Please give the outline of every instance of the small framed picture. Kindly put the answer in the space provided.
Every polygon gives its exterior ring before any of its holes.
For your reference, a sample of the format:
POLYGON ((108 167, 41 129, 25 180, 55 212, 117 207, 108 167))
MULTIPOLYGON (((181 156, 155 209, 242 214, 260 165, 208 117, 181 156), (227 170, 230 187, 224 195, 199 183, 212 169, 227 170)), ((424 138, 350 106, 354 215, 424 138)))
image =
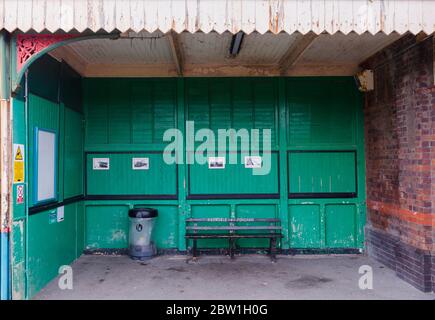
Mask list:
POLYGON ((110 159, 108 158, 93 158, 93 170, 109 170, 110 168, 110 159))
POLYGON ((225 157, 209 157, 208 160, 208 168, 211 169, 224 169, 225 167, 225 157))
POLYGON ((135 170, 148 170, 149 168, 149 158, 132 158, 132 169, 135 170))
POLYGON ((262 157, 258 156, 245 156, 244 160, 245 166, 245 168, 261 168, 262 164, 262 157))

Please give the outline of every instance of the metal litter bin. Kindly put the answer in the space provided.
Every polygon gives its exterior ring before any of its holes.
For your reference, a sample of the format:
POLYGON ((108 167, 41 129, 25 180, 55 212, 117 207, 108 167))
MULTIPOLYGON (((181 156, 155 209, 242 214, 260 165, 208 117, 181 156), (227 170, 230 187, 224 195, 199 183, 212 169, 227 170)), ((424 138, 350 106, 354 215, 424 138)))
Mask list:
POLYGON ((153 229, 156 218, 158 215, 158 210, 151 208, 134 208, 129 210, 129 218, 130 222, 129 233, 129 254, 132 259, 137 259, 142 260, 150 258, 156 255, 156 248, 152 241, 151 242, 153 229))

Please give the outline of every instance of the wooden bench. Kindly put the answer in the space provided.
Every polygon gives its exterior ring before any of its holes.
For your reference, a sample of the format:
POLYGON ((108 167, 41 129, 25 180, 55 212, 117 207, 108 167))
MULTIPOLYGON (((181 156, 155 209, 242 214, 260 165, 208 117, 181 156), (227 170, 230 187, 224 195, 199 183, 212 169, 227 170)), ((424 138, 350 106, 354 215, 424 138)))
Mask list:
POLYGON ((282 238, 282 229, 280 219, 268 218, 188 218, 186 221, 186 241, 193 240, 192 253, 194 258, 197 258, 197 239, 229 239, 229 253, 231 258, 234 258, 235 243, 237 239, 247 238, 248 239, 257 239, 262 238, 269 239, 269 253, 272 261, 276 261, 276 255, 277 239, 282 238))

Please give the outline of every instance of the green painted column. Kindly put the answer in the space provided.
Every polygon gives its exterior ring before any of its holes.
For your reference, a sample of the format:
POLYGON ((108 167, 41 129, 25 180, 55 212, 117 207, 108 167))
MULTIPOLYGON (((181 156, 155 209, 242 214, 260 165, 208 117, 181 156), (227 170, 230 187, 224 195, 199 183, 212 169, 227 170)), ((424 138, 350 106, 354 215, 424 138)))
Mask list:
MULTIPOLYGON (((178 205, 179 209, 178 222, 178 249, 182 251, 186 250, 185 231, 185 220, 188 215, 188 207, 186 201, 186 173, 187 167, 185 162, 186 158, 186 153, 184 148, 185 138, 183 140, 178 142, 178 146, 179 150, 183 150, 182 157, 183 157, 182 161, 178 161, 179 163, 177 167, 178 179, 178 205)), ((184 78, 177 78, 177 111, 176 115, 177 119, 177 127, 181 132, 184 138, 185 136, 185 82, 184 78)))
POLYGON ((279 171, 280 179, 280 196, 279 213, 281 221, 283 236, 281 248, 284 249, 289 249, 289 227, 288 204, 288 187, 287 183, 288 179, 287 166, 287 125, 286 102, 286 95, 285 78, 281 77, 278 80, 278 95, 279 135, 279 153, 280 173, 279 171))
POLYGON ((64 166, 65 158, 64 160, 65 154, 65 105, 59 101, 58 103, 59 107, 59 117, 58 150, 58 175, 57 183, 58 201, 61 202, 64 200, 64 166))

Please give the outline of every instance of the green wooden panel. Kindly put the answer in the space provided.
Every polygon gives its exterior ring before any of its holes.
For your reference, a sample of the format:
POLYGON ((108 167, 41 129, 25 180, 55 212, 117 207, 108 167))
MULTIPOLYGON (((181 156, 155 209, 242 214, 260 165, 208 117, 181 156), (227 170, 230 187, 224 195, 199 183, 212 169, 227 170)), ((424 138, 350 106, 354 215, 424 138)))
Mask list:
POLYGON ((109 153, 105 154, 87 154, 87 195, 176 195, 176 164, 169 165, 164 162, 161 153, 109 153), (132 159, 144 157, 149 158, 149 170, 132 170, 132 159), (110 158, 110 170, 93 170, 93 158, 110 158))
POLYGON ((356 247, 356 208, 354 204, 328 204, 325 206, 326 218, 326 246, 332 248, 340 247, 347 248, 356 247))
POLYGON ((142 86, 138 83, 131 86, 131 94, 130 98, 131 104, 132 126, 132 143, 152 143, 153 141, 154 133, 152 129, 153 128, 154 118, 153 112, 154 106, 153 101, 152 86, 142 86))
POLYGON ((31 187, 29 189, 30 206, 34 203, 33 185, 34 173, 34 169, 33 165, 35 160, 35 127, 42 129, 48 129, 56 131, 59 136, 59 105, 53 102, 35 95, 31 94, 29 96, 29 153, 28 157, 29 163, 29 174, 28 176, 31 187))
POLYGON ((187 120, 195 122, 195 129, 198 130, 204 128, 211 129, 217 135, 218 129, 260 129, 260 143, 262 140, 262 129, 270 129, 272 136, 271 146, 276 149, 277 139, 276 140, 277 131, 277 101, 276 79, 260 78, 192 78, 186 80, 186 98, 187 120))
POLYGON ((12 287, 11 285, 12 293, 12 300, 25 300, 26 280, 26 231, 26 219, 21 219, 19 220, 15 220, 12 222, 11 239, 11 246, 13 249, 11 253, 11 263, 12 267, 11 269, 12 287))
POLYGON ((161 205, 157 203, 149 205, 149 206, 158 210, 158 217, 155 224, 153 234, 153 240, 158 249, 159 248, 164 249, 177 248, 178 242, 178 210, 177 206, 161 205))
POLYGON ((243 155, 240 161, 241 154, 237 155, 238 159, 237 164, 229 164, 229 154, 226 155, 226 164, 224 169, 208 169, 208 163, 200 164, 196 163, 189 166, 189 178, 190 194, 278 194, 278 153, 271 153, 271 168, 269 173, 265 175, 253 175, 253 169, 245 168, 243 155))
POLYGON ((356 129, 357 109, 358 105, 355 104, 355 86, 351 78, 288 78, 287 83, 288 127, 288 146, 341 144, 356 145, 356 129))
POLYGON ((289 222, 290 244, 292 248, 317 248, 321 247, 321 232, 320 205, 308 205, 301 204, 297 205, 289 205, 289 213, 290 217, 289 222))
POLYGON ((175 79, 84 79, 84 105, 86 116, 86 146, 93 146, 101 144, 116 145, 153 144, 162 144, 164 131, 176 127, 176 83, 175 79))
POLYGON ((106 100, 108 111, 107 135, 109 144, 114 144, 131 143, 131 107, 129 93, 129 83, 126 81, 110 81, 107 88, 106 96, 106 100))
POLYGON ((85 121, 86 127, 85 133, 86 139, 86 143, 103 144, 108 144, 108 104, 106 96, 107 94, 107 89, 105 86, 106 81, 100 79, 101 83, 94 81, 89 81, 85 79, 83 82, 84 86, 83 90, 84 98, 85 121))
POLYGON ((29 68, 28 84, 30 93, 54 102, 58 102, 59 98, 59 84, 61 65, 57 60, 52 57, 48 55, 44 55, 35 62, 31 64, 29 68))
POLYGON ((64 104, 67 107, 80 113, 83 113, 83 106, 82 83, 82 77, 72 69, 69 65, 62 61, 61 67, 60 84, 60 91, 59 93, 60 99, 64 104))
MULTIPOLYGON (((128 240, 129 224, 128 211, 132 204, 115 203, 108 201, 99 201, 98 204, 86 205, 86 249, 99 249, 103 248, 110 249, 121 249, 128 248, 128 240)), ((177 219, 178 209, 176 205, 164 205, 157 202, 147 203, 146 206, 154 208, 158 210, 158 216, 155 226, 152 239, 159 249, 165 249, 176 248, 178 244, 178 223, 177 219)))
POLYGON ((128 244, 128 213, 129 207, 126 205, 103 205, 99 206, 86 206, 86 242, 85 249, 105 248, 116 249, 123 248, 127 248, 128 244))
POLYGON ((54 209, 29 216, 28 237, 28 258, 29 275, 28 282, 28 294, 31 298, 50 281, 58 275, 58 270, 60 266, 69 264, 77 257, 76 248, 76 204, 71 204, 64 207, 64 221, 60 222, 50 223, 49 215, 58 209, 54 209))
POLYGON ((320 193, 343 192, 356 192, 356 172, 355 167, 356 165, 355 152, 291 152, 288 157, 289 165, 289 181, 291 193, 320 193))
POLYGON ((83 119, 82 115, 68 108, 65 108, 65 141, 64 146, 65 150, 64 161, 64 198, 67 198, 83 194, 83 178, 84 174, 83 155, 83 124, 82 126, 83 119))
POLYGON ((77 202, 76 227, 76 254, 78 258, 81 254, 82 254, 85 247, 85 212, 84 201, 79 201, 81 202, 77 202))

